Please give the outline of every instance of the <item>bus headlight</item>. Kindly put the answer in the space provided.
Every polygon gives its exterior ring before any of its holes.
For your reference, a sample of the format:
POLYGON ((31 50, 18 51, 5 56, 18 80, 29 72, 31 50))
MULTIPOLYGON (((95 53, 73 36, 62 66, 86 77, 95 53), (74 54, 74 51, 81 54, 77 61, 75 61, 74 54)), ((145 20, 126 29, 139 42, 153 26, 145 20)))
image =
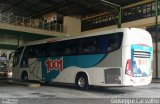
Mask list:
POLYGON ((8 78, 12 78, 12 74, 14 74, 12 72, 8 72, 8 78))

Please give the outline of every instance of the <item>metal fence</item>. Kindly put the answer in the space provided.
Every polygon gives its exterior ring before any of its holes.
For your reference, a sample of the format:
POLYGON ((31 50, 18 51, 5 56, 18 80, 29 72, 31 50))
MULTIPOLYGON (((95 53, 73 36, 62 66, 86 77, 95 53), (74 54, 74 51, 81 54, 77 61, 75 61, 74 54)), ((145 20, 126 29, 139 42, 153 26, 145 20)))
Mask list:
POLYGON ((7 23, 12 25, 21 26, 34 28, 46 30, 59 32, 63 32, 63 24, 61 24, 56 21, 54 21, 48 22, 44 20, 31 18, 27 17, 23 17, 14 15, 7 13, 0 13, 0 22, 3 23, 7 23))
MULTIPOLYGON (((156 6, 155 1, 150 1, 152 2, 149 2, 142 4, 131 7, 126 8, 122 8, 122 23, 128 22, 140 19, 147 18, 155 16, 156 7, 154 6, 156 6)), ((81 31, 85 31, 94 29, 99 28, 101 28, 107 26, 116 25, 118 20, 118 14, 112 13, 105 13, 107 14, 103 14, 99 15, 89 18, 88 17, 81 20, 81 31)), ((158 14, 160 14, 160 3, 159 1, 158 8, 158 12, 159 10, 158 14)))

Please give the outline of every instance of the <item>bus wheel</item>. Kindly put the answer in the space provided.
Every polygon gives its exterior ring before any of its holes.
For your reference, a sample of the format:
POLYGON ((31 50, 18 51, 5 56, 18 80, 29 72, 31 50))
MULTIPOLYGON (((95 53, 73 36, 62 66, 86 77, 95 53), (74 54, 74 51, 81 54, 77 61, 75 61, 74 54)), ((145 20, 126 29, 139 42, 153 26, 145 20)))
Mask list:
POLYGON ((45 85, 49 85, 50 83, 50 81, 45 81, 45 83, 44 81, 45 85))
POLYGON ((75 85, 76 83, 76 88, 80 90, 88 90, 89 87, 87 75, 85 74, 78 74, 76 78, 75 85))
POLYGON ((28 76, 27 72, 23 72, 22 75, 21 79, 23 80, 21 81, 28 81, 28 76))

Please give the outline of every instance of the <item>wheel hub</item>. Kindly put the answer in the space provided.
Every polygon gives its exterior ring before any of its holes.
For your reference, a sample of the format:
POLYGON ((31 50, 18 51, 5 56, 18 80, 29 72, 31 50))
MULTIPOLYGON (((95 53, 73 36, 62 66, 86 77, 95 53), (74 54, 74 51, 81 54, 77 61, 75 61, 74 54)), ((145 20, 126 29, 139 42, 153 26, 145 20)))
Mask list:
POLYGON ((79 77, 78 84, 80 87, 84 87, 85 85, 85 79, 81 77, 80 79, 79 77))

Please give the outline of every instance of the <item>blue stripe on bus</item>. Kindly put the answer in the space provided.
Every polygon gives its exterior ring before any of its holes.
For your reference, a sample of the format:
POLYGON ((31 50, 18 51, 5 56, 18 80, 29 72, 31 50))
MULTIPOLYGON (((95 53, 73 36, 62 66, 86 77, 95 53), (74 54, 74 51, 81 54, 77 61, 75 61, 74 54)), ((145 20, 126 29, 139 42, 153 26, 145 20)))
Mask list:
MULTIPOLYGON (((63 56, 63 69, 64 70, 69 67, 74 66, 82 68, 88 68, 93 67, 100 63, 107 55, 105 54, 96 54, 92 55, 86 55, 70 56, 63 56)), ((48 72, 47 73, 46 60, 50 59, 51 60, 61 60, 62 58, 62 57, 51 57, 49 58, 42 58, 40 59, 42 63, 42 79, 43 77, 45 81, 50 81, 55 78, 60 74, 60 69, 52 69, 48 72)), ((51 66, 54 67, 54 65, 51 66)), ((58 61, 57 62, 58 64, 58 61)), ((52 63, 53 65, 53 62, 52 63)))
POLYGON ((147 46, 135 45, 131 45, 131 49, 135 49, 140 50, 152 52, 152 47, 147 46))
POLYGON ((100 54, 96 55, 86 55, 72 56, 67 56, 63 57, 64 59, 63 58, 64 62, 64 68, 71 67, 69 66, 74 66, 82 68, 89 68, 95 66, 100 62, 102 61, 102 59, 107 55, 103 54, 100 54))

